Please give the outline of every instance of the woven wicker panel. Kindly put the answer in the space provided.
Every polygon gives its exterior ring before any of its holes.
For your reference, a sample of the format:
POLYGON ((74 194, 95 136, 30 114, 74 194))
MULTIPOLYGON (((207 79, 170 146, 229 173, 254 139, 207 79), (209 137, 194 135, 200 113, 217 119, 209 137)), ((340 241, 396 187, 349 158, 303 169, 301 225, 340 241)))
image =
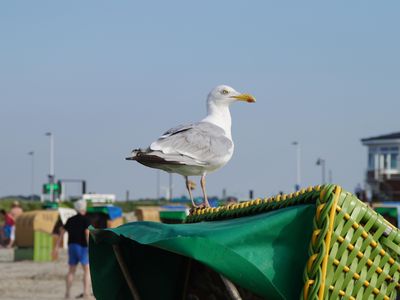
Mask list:
POLYGON ((268 212, 290 206, 306 203, 315 203, 316 207, 314 222, 314 230, 311 240, 309 252, 309 259, 304 271, 304 288, 300 298, 304 300, 313 299, 396 299, 396 293, 399 288, 400 268, 399 262, 400 250, 400 231, 349 192, 343 191, 340 186, 332 185, 310 187, 288 195, 280 195, 264 199, 258 199, 238 204, 232 204, 216 208, 203 208, 193 210, 184 222, 189 223, 228 219, 268 212))
POLYGON ((400 275, 398 257, 400 253, 400 237, 398 229, 393 227, 380 216, 350 193, 342 191, 339 186, 329 185, 322 189, 316 204, 316 213, 314 221, 314 232, 312 237, 309 251, 310 257, 305 270, 304 277, 305 285, 301 299, 396 299, 396 289, 400 288, 399 279, 400 275))
POLYGON ((314 222, 314 231, 310 240, 309 259, 305 267, 304 278, 305 283, 301 299, 396 299, 397 291, 400 287, 400 266, 399 262, 400 250, 400 232, 377 213, 350 193, 342 191, 341 187, 333 185, 311 187, 288 195, 280 195, 264 199, 258 199, 238 204, 232 204, 215 208, 202 208, 193 210, 184 222, 189 223, 222 220, 263 213, 290 206, 306 203, 315 203, 316 207, 314 222))
POLYGON ((300 190, 294 193, 279 195, 263 199, 257 199, 245 202, 227 205, 214 208, 197 208, 191 211, 191 214, 186 218, 185 223, 194 223, 204 221, 212 221, 237 218, 252 215, 259 214, 287 207, 308 203, 315 203, 319 198, 321 186, 316 186, 300 190))

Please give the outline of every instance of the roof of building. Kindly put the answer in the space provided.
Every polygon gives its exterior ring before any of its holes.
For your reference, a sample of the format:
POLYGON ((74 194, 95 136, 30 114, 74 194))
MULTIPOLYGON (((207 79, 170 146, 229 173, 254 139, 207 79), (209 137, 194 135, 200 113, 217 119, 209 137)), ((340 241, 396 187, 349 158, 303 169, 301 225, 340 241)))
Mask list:
POLYGON ((396 133, 392 133, 378 136, 366 138, 361 139, 362 142, 367 142, 381 140, 399 139, 400 139, 400 132, 394 132, 396 133))

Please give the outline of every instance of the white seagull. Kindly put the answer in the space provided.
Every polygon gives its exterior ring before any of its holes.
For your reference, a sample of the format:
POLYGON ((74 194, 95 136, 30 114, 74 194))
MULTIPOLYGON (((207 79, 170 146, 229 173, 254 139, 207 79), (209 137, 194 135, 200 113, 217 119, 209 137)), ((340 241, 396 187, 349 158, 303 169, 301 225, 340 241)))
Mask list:
POLYGON ((163 170, 170 173, 177 173, 184 176, 191 201, 194 207, 198 207, 194 202, 190 186, 190 182, 187 176, 202 176, 200 181, 204 199, 204 206, 209 207, 205 186, 206 182, 205 178, 207 174, 216 170, 223 166, 231 159, 234 148, 231 132, 231 117, 229 107, 233 102, 242 101, 252 103, 256 101, 252 95, 239 93, 231 87, 224 85, 219 85, 210 92, 207 99, 207 116, 199 122, 175 127, 167 131, 146 149, 134 149, 127 160, 135 160, 144 165, 149 167, 163 170))

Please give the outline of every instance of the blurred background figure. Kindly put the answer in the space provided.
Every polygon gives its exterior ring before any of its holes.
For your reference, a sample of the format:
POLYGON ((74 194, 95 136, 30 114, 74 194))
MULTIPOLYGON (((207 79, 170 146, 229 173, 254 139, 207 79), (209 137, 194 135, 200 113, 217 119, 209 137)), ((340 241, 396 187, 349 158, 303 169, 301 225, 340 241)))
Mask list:
POLYGON ((10 248, 13 246, 15 239, 15 220, 12 216, 11 213, 7 213, 4 209, 1 209, 0 214, 2 215, 3 219, 3 225, 0 232, 0 247, 3 247, 10 248))
POLYGON ((65 225, 61 227, 54 251, 53 252, 53 257, 55 260, 58 256, 58 252, 65 232, 68 232, 68 261, 69 267, 66 279, 66 289, 65 298, 71 298, 70 292, 78 264, 80 263, 82 266, 84 274, 83 279, 83 293, 77 296, 77 298, 89 298, 91 294, 90 281, 90 275, 88 253, 88 245, 90 220, 86 215, 86 201, 81 199, 75 202, 74 206, 78 214, 68 219, 65 225))
POLYGON ((362 188, 361 184, 359 183, 358 183, 355 188, 355 191, 354 192, 357 198, 365 202, 366 201, 368 200, 366 192, 366 190, 362 188))
POLYGON ((19 201, 14 201, 12 204, 10 212, 10 214, 14 220, 14 221, 23 213, 23 209, 22 209, 20 204, 19 201))

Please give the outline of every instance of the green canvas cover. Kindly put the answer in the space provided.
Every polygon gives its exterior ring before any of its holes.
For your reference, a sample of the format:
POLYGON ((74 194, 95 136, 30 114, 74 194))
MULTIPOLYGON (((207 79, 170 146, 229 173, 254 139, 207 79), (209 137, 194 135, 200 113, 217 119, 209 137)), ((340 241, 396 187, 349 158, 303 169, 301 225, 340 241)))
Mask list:
POLYGON ((180 299, 181 288, 177 286, 185 265, 184 257, 189 257, 203 263, 238 284, 262 296, 270 295, 268 299, 293 299, 299 296, 303 285, 302 276, 307 258, 308 246, 312 231, 312 219, 315 209, 312 205, 301 205, 268 213, 231 220, 219 221, 210 223, 178 224, 166 224, 150 222, 138 222, 126 224, 114 229, 108 229, 100 231, 93 231, 90 247, 90 261, 94 293, 97 299, 130 299, 130 293, 114 254, 112 244, 120 243, 123 253, 132 276, 138 287, 141 299, 161 299, 170 300, 180 299), (284 238, 290 234, 292 239, 284 238), (288 282, 292 288, 287 288, 288 282))
MULTIPOLYGON (((188 217, 185 224, 165 224, 150 222, 134 222, 112 229, 92 229, 89 250, 93 288, 96 299, 132 299, 135 293, 137 299, 191 299, 188 286, 195 276, 190 265, 200 264, 224 276, 241 289, 252 292, 256 297, 243 297, 243 299, 350 299, 395 299, 399 285, 400 267, 398 261, 400 238, 399 231, 354 196, 335 185, 311 187, 289 195, 280 195, 266 199, 258 199, 244 203, 215 208, 197 209, 188 217)), ((204 283, 210 291, 218 279, 199 280, 200 285, 204 283)), ((213 296, 196 299, 227 299, 213 296)))

